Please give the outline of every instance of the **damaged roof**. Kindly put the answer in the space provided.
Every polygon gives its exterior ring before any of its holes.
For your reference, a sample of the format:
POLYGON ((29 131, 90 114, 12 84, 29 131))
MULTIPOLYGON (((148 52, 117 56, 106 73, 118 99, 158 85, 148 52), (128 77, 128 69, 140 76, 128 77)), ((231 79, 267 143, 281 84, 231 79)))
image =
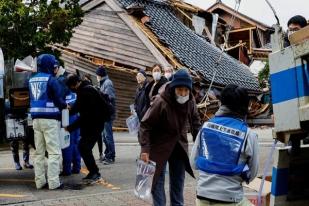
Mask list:
POLYGON ((220 63, 216 68, 216 63, 218 60, 221 53, 220 49, 212 45, 203 38, 199 36, 189 28, 182 23, 176 16, 172 8, 167 4, 163 2, 157 1, 127 0, 118 0, 125 9, 135 4, 143 5, 145 14, 151 18, 147 25, 166 46, 170 48, 181 63, 191 69, 201 74, 206 81, 210 82, 213 77, 215 68, 217 72, 214 82, 216 86, 224 86, 228 84, 236 84, 252 91, 259 91, 258 81, 249 70, 248 67, 242 64, 238 61, 225 53, 223 53, 220 63))

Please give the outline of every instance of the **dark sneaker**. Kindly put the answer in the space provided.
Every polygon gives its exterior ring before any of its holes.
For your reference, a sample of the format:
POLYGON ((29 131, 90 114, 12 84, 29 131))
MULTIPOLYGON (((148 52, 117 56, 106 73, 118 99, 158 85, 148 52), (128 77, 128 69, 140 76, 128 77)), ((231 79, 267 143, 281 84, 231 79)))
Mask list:
POLYGON ((90 176, 86 179, 82 179, 88 184, 92 184, 96 183, 101 180, 101 176, 100 173, 95 173, 97 174, 94 174, 90 176))
POLYGON ((34 168, 33 165, 28 162, 25 162, 24 164, 24 168, 29 169, 33 169, 34 168))
POLYGON ((20 164, 21 163, 15 163, 15 169, 18 170, 22 170, 22 168, 20 164))
POLYGON ((90 173, 88 173, 86 177, 82 178, 83 181, 88 181, 90 179, 92 179, 90 178, 94 175, 90 173))
POLYGON ((116 160, 112 159, 105 158, 105 160, 103 162, 104 165, 108 165, 113 164, 116 162, 114 161, 116 160))

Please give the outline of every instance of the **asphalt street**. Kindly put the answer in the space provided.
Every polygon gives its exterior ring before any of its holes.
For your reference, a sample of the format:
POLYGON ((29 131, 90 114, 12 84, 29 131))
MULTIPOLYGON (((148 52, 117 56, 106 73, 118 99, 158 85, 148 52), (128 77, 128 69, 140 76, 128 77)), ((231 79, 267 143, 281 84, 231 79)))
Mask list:
MULTIPOLYGON (((0 151, 0 205, 7 205, 11 204, 24 205, 110 205, 147 205, 147 203, 138 199, 134 195, 133 190, 135 182, 136 172, 136 160, 140 151, 136 136, 125 133, 115 133, 116 149, 117 156, 115 164, 109 165, 104 165, 98 161, 97 162, 104 180, 92 186, 86 186, 81 184, 81 180, 88 172, 84 166, 80 174, 62 178, 65 185, 65 189, 52 191, 46 190, 36 190, 34 182, 34 174, 33 170, 25 169, 21 171, 15 171, 11 153, 7 148, 0 151)), ((268 154, 272 143, 271 131, 269 130, 257 130, 260 136, 260 176, 263 170, 263 165, 268 154)), ((186 175, 185 194, 186 205, 194 205, 195 193, 195 180, 188 175, 186 175)), ((98 150, 96 145, 94 151, 95 158, 98 159, 98 150)))

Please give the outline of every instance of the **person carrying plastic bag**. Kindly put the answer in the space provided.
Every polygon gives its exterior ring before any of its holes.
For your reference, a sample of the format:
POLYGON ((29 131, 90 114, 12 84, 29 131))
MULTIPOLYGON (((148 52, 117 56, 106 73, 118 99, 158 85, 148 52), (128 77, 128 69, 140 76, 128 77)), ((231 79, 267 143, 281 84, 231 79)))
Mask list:
POLYGON ((141 146, 141 159, 145 162, 154 161, 156 164, 156 169, 153 180, 152 189, 153 206, 162 206, 166 205, 166 200, 164 187, 166 164, 169 163, 170 187, 170 195, 171 205, 184 205, 183 191, 184 187, 185 171, 194 177, 194 175, 189 163, 188 152, 188 142, 187 135, 189 122, 194 139, 200 127, 200 119, 197 111, 196 104, 191 93, 192 87, 192 80, 186 69, 180 69, 175 74, 172 81, 166 84, 164 89, 161 89, 162 93, 156 97, 143 118, 141 122, 139 137, 139 142, 141 146))

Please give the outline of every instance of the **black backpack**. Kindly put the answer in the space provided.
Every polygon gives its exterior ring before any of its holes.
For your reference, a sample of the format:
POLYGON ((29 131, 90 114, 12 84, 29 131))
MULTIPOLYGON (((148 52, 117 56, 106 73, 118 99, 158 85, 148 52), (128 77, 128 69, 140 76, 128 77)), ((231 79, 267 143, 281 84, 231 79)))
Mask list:
POLYGON ((104 122, 106 122, 110 121, 115 112, 115 109, 111 99, 110 99, 108 95, 101 92, 100 89, 91 85, 88 86, 91 87, 95 89, 101 98, 102 102, 103 114, 103 118, 104 122))

